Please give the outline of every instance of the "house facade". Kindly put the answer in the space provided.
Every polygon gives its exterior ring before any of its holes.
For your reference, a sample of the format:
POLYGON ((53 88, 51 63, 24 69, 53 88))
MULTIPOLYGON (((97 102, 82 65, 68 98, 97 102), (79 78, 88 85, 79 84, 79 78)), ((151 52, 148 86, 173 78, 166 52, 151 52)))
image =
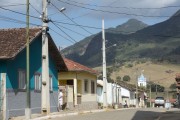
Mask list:
MULTIPOLYGON (((26 33, 26 28, 18 28, 16 29, 4 29, 0 30, 0 74, 1 82, 5 84, 5 91, 3 95, 6 96, 3 101, 5 107, 3 108, 6 112, 7 118, 11 117, 20 116, 25 114, 26 102, 26 48, 26 41, 25 37, 26 33)), ((41 28, 31 28, 30 31, 30 68, 30 95, 31 113, 41 113, 41 91, 42 83, 41 85, 42 79, 41 80, 42 68, 42 35, 41 28)), ((50 92, 50 111, 53 112, 57 111, 58 103, 58 71, 64 70, 63 71, 67 70, 67 69, 61 56, 50 35, 48 33, 48 37, 49 45, 48 43, 49 59, 49 78, 50 86, 49 84, 50 92)))
MULTIPOLYGON (((131 86, 126 83, 122 81, 121 82, 117 84, 115 83, 107 83, 107 103, 109 107, 113 106, 118 103, 119 107, 123 107, 123 105, 125 104, 125 100, 127 104, 129 106, 135 106, 136 102, 135 96, 135 92, 134 88, 130 87, 131 86)), ((98 103, 104 104, 103 103, 103 82, 102 80, 98 80, 97 83, 97 96, 98 100, 97 98, 98 103)))
POLYGON ((92 69, 73 61, 66 58, 64 58, 65 64, 67 65, 68 71, 69 72, 59 72, 58 80, 60 89, 63 89, 64 97, 63 102, 65 106, 64 108, 66 109, 75 110, 73 109, 84 110, 96 109, 98 108, 97 103, 97 93, 96 95, 97 87, 97 72, 92 69))

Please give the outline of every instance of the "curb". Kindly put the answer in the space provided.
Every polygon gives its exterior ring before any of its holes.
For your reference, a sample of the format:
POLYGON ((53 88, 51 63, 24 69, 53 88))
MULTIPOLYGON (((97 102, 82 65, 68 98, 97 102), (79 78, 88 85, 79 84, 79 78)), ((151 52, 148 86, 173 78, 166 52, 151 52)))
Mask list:
POLYGON ((80 113, 77 112, 73 112, 75 113, 67 113, 54 115, 50 115, 41 117, 34 118, 29 120, 41 120, 54 118, 59 117, 70 116, 74 115, 78 115, 80 113))
POLYGON ((55 118, 60 117, 70 116, 82 114, 93 113, 104 112, 108 110, 91 110, 89 111, 76 112, 70 113, 65 113, 61 114, 51 115, 40 117, 34 118, 29 120, 42 120, 55 118))
POLYGON ((43 120, 55 118, 60 117, 70 116, 82 114, 95 113, 103 112, 114 111, 118 111, 130 109, 137 109, 135 108, 124 108, 126 109, 120 108, 122 109, 106 109, 94 110, 86 111, 76 112, 70 113, 56 114, 49 115, 47 116, 39 117, 31 119, 29 120, 43 120))

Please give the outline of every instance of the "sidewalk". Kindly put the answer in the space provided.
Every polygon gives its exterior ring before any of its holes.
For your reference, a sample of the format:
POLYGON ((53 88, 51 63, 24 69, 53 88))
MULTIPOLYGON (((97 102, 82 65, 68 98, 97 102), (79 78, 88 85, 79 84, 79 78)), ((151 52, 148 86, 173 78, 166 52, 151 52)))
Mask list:
MULTIPOLYGON (((33 114, 31 115, 31 119, 29 120, 44 120, 54 118, 68 116, 76 115, 80 114, 95 113, 109 111, 125 110, 130 109, 136 109, 134 108, 123 108, 115 109, 109 108, 111 109, 97 109, 93 110, 79 111, 66 111, 58 112, 50 113, 49 115, 45 116, 44 116, 40 114, 33 114)), ((25 120, 25 116, 18 116, 20 117, 15 117, 9 120, 25 120)))

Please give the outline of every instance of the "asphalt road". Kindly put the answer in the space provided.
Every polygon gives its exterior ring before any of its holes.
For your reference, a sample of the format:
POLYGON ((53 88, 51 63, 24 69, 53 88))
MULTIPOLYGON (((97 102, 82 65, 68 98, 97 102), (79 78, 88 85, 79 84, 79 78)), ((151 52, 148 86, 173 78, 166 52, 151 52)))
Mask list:
POLYGON ((169 111, 168 111, 164 113, 160 116, 158 120, 180 120, 180 109, 174 109, 169 111))
POLYGON ((160 116, 165 112, 165 109, 155 108, 149 108, 151 109, 147 108, 149 109, 129 109, 113 111, 100 112, 96 113, 89 113, 77 115, 71 116, 62 117, 51 119, 52 120, 159 120, 160 116))

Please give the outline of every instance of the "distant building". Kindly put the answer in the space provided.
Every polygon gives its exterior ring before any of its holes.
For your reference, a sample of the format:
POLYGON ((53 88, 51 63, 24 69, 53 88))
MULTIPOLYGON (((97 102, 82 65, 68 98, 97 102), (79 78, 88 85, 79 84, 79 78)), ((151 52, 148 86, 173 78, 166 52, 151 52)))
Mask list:
POLYGON ((147 82, 146 79, 142 73, 138 78, 138 86, 142 87, 146 87, 147 86, 147 82))

